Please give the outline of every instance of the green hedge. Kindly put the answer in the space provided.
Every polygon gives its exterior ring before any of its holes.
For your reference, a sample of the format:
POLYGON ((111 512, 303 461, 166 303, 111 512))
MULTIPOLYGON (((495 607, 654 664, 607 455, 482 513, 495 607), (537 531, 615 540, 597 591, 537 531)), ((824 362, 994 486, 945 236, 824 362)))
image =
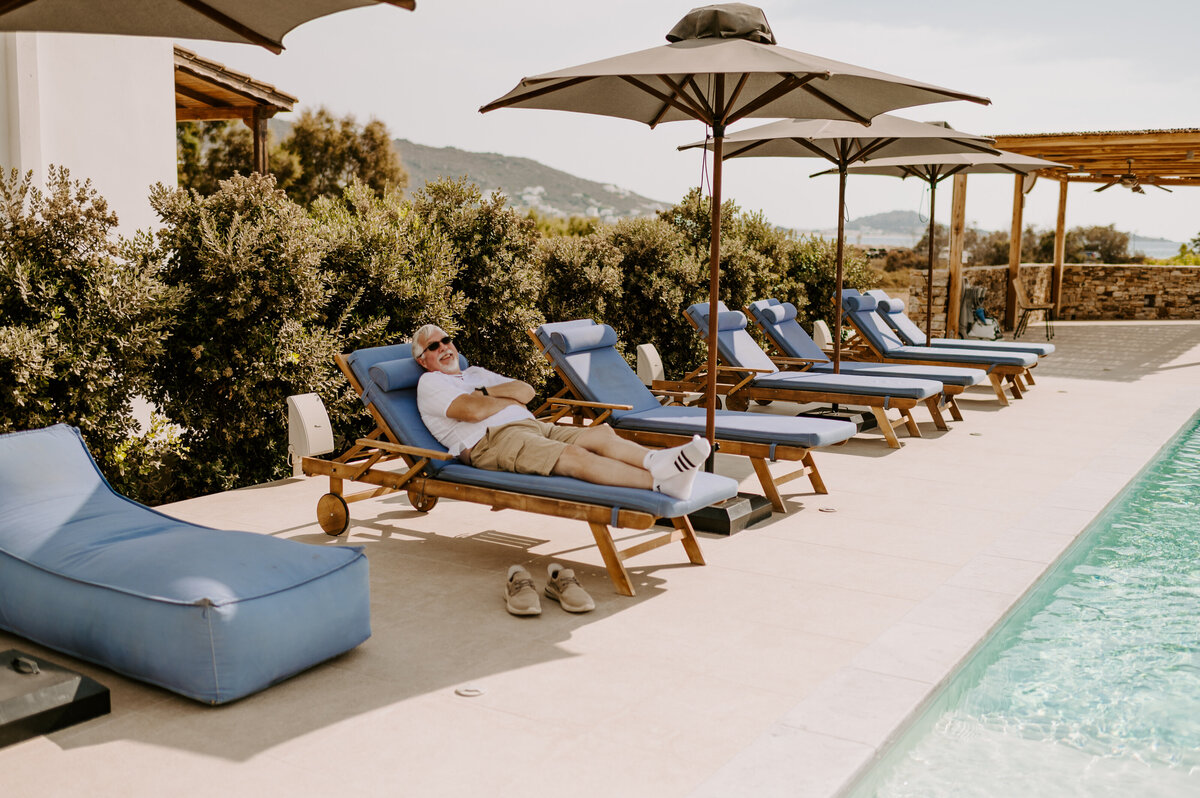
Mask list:
MULTIPOLYGON (((615 327, 627 358, 641 342, 657 346, 669 377, 677 377, 702 362, 703 342, 682 317, 683 308, 708 296, 709 202, 696 189, 656 218, 626 219, 613 224, 552 225, 509 208, 501 194, 485 196, 464 180, 431 182, 406 200, 352 183, 338 199, 320 198, 306 211, 277 188, 270 176, 232 177, 208 195, 156 186, 150 198, 162 224, 154 237, 114 238, 115 219, 87 184, 71 183, 65 171, 56 171, 44 195, 14 175, 0 181, 3 205, 0 353, 0 424, 6 431, 64 421, 79 425, 117 487, 153 503, 286 477, 286 396, 316 391, 327 404, 339 444, 365 433, 372 423, 333 362, 334 353, 407 340, 420 324, 435 322, 453 334, 470 361, 546 389, 550 372, 525 333, 545 320, 590 317, 615 327), (137 435, 128 404, 137 393, 149 398, 160 412, 149 432, 137 435)), ((722 298, 732 308, 769 295, 795 302, 807 320, 828 316, 833 285, 833 246, 817 238, 798 238, 727 201, 722 208, 722 298)), ((847 284, 865 288, 866 264, 856 255, 847 257, 847 284)))

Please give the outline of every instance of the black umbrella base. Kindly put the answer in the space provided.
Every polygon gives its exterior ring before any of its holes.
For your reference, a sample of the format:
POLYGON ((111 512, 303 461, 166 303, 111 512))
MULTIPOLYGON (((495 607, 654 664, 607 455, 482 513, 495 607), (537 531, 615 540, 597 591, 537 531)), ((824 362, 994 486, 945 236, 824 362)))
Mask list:
POLYGON ((800 417, 808 417, 835 420, 847 421, 855 424, 859 432, 877 427, 877 420, 871 412, 856 410, 844 407, 835 408, 831 406, 823 406, 804 410, 796 415, 800 417))
POLYGON ((88 677, 16 649, 0 652, 0 748, 107 714, 111 711, 109 690, 88 677))
MULTIPOLYGON (((760 521, 771 517, 773 509, 769 500, 762 496, 746 493, 739 493, 737 496, 690 513, 688 517, 695 531, 728 536, 736 533, 760 521)), ((670 526, 670 520, 659 519, 657 524, 670 526)))

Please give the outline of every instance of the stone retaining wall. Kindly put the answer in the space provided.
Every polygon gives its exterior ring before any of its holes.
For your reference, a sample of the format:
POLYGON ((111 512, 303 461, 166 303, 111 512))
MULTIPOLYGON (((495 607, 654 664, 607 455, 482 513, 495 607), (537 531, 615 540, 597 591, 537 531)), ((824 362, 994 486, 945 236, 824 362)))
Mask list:
MULTIPOLYGON (((1200 319, 1200 267, 1162 266, 1138 264, 1068 264, 1064 267, 1060 318, 1071 320, 1123 320, 1200 319)), ((1007 265, 963 267, 964 285, 983 285, 986 289, 985 307, 987 314, 1003 320, 1006 289, 1007 265)), ((1027 296, 1033 302, 1049 301, 1052 266, 1048 264, 1021 264, 1020 277, 1027 296)), ((947 268, 934 271, 933 324, 935 336, 945 329, 947 268)), ((908 314, 920 325, 924 325, 926 272, 913 273, 909 289, 908 314)))

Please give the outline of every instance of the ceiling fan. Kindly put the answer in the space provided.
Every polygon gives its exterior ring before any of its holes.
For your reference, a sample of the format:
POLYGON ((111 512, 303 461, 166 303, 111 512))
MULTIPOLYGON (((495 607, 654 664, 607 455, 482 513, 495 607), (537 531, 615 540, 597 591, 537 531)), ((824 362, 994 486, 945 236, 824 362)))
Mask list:
MULTIPOLYGON (((1116 175, 1098 175, 1101 177, 1108 178, 1112 181, 1094 190, 1097 192, 1103 191, 1113 186, 1118 185, 1128 188, 1133 192, 1139 194, 1145 194, 1144 190, 1139 178, 1133 171, 1132 167, 1133 159, 1127 159, 1128 168, 1126 174, 1116 175)), ((1171 194, 1171 189, 1167 188, 1163 186, 1151 183, 1155 187, 1167 192, 1171 194)))

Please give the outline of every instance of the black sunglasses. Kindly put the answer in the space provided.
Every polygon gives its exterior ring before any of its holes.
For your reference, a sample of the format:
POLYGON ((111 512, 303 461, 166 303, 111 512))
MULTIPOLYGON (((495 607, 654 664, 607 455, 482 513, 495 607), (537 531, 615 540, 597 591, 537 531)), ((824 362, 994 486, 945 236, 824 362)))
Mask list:
POLYGON ((427 344, 420 355, 422 355, 428 352, 435 352, 443 345, 448 345, 452 343, 452 336, 446 336, 441 339, 433 341, 427 344))

